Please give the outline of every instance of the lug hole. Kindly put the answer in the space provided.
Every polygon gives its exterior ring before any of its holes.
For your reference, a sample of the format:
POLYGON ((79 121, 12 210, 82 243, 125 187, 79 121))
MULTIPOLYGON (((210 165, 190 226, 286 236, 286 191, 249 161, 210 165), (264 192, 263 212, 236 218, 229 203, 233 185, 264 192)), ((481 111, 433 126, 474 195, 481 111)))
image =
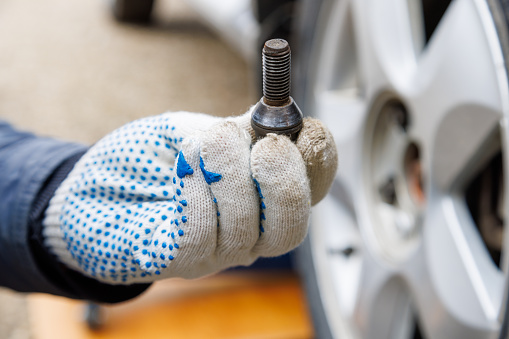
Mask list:
POLYGON ((409 115, 404 105, 399 101, 395 101, 390 103, 392 114, 394 121, 402 130, 406 132, 409 126, 410 121, 409 120, 409 115))
POLYGON ((397 198, 395 185, 395 181, 394 177, 390 177, 386 182, 381 185, 380 186, 378 190, 381 198, 384 202, 391 205, 395 205, 397 202, 397 198))
POLYGON ((420 152, 419 148, 417 144, 412 142, 408 146, 405 153, 404 160, 404 168, 405 176, 410 197, 418 206, 422 206, 425 202, 425 197, 423 180, 422 167, 420 159, 420 152))

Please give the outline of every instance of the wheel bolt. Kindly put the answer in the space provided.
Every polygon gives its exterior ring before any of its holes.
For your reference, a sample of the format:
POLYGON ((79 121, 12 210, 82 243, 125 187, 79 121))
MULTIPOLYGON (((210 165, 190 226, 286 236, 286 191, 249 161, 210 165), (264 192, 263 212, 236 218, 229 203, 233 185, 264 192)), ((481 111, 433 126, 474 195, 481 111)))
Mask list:
POLYGON ((266 41, 262 53, 263 77, 263 96, 257 104, 253 111, 251 123, 258 139, 269 133, 283 134, 287 135, 294 141, 297 137, 299 132, 302 127, 302 113, 290 95, 291 69, 291 51, 288 42, 282 39, 274 39, 266 41))

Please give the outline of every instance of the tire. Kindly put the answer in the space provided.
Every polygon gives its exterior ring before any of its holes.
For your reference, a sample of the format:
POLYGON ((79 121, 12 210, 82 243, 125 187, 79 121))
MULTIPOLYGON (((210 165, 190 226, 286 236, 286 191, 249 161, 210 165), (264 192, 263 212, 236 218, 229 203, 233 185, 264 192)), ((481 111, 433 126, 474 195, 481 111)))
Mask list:
POLYGON ((151 20, 151 15, 154 3, 154 0, 113 0, 112 7, 112 11, 114 16, 117 20, 121 22, 140 23, 147 23, 151 20))
POLYGON ((481 0, 429 1, 303 0, 294 32, 294 70, 293 95, 303 111, 322 119, 334 134, 340 156, 339 170, 329 195, 314 208, 308 237, 296 253, 296 262, 304 282, 318 338, 507 338, 509 318, 506 309, 508 304, 509 236, 504 236, 509 167, 509 128, 506 123, 509 117, 509 1, 481 0))

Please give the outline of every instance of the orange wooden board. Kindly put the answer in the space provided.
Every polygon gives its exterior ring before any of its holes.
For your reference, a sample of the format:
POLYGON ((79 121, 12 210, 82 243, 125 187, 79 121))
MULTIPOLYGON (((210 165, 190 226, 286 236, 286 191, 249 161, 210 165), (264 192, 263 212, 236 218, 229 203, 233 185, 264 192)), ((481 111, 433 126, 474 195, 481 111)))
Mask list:
POLYGON ((91 331, 84 321, 85 303, 63 298, 45 295, 33 295, 29 297, 29 310, 32 335, 34 339, 82 339, 177 338, 222 338, 281 338, 296 339, 313 337, 312 327, 304 295, 297 277, 290 273, 236 271, 196 280, 171 279, 156 283, 142 296, 119 305, 103 307, 105 324, 99 331, 91 331))

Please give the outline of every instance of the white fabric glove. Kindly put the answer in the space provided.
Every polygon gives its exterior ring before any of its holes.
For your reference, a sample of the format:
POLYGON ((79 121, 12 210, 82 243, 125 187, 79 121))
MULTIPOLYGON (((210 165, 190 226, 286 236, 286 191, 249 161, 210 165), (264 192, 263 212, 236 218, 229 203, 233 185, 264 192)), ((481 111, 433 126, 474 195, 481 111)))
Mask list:
POLYGON ((177 112, 141 119, 125 125, 100 140, 78 162, 52 198, 43 222, 46 245, 67 266, 106 283, 125 284, 147 282, 170 277, 195 278, 237 265, 249 265, 259 257, 270 257, 284 254, 299 245, 306 235, 311 202, 316 203, 328 192, 337 166, 336 148, 328 130, 317 120, 307 119, 295 145, 285 136, 270 135, 255 143, 250 125, 250 112, 240 117, 223 119, 200 114, 177 112))

